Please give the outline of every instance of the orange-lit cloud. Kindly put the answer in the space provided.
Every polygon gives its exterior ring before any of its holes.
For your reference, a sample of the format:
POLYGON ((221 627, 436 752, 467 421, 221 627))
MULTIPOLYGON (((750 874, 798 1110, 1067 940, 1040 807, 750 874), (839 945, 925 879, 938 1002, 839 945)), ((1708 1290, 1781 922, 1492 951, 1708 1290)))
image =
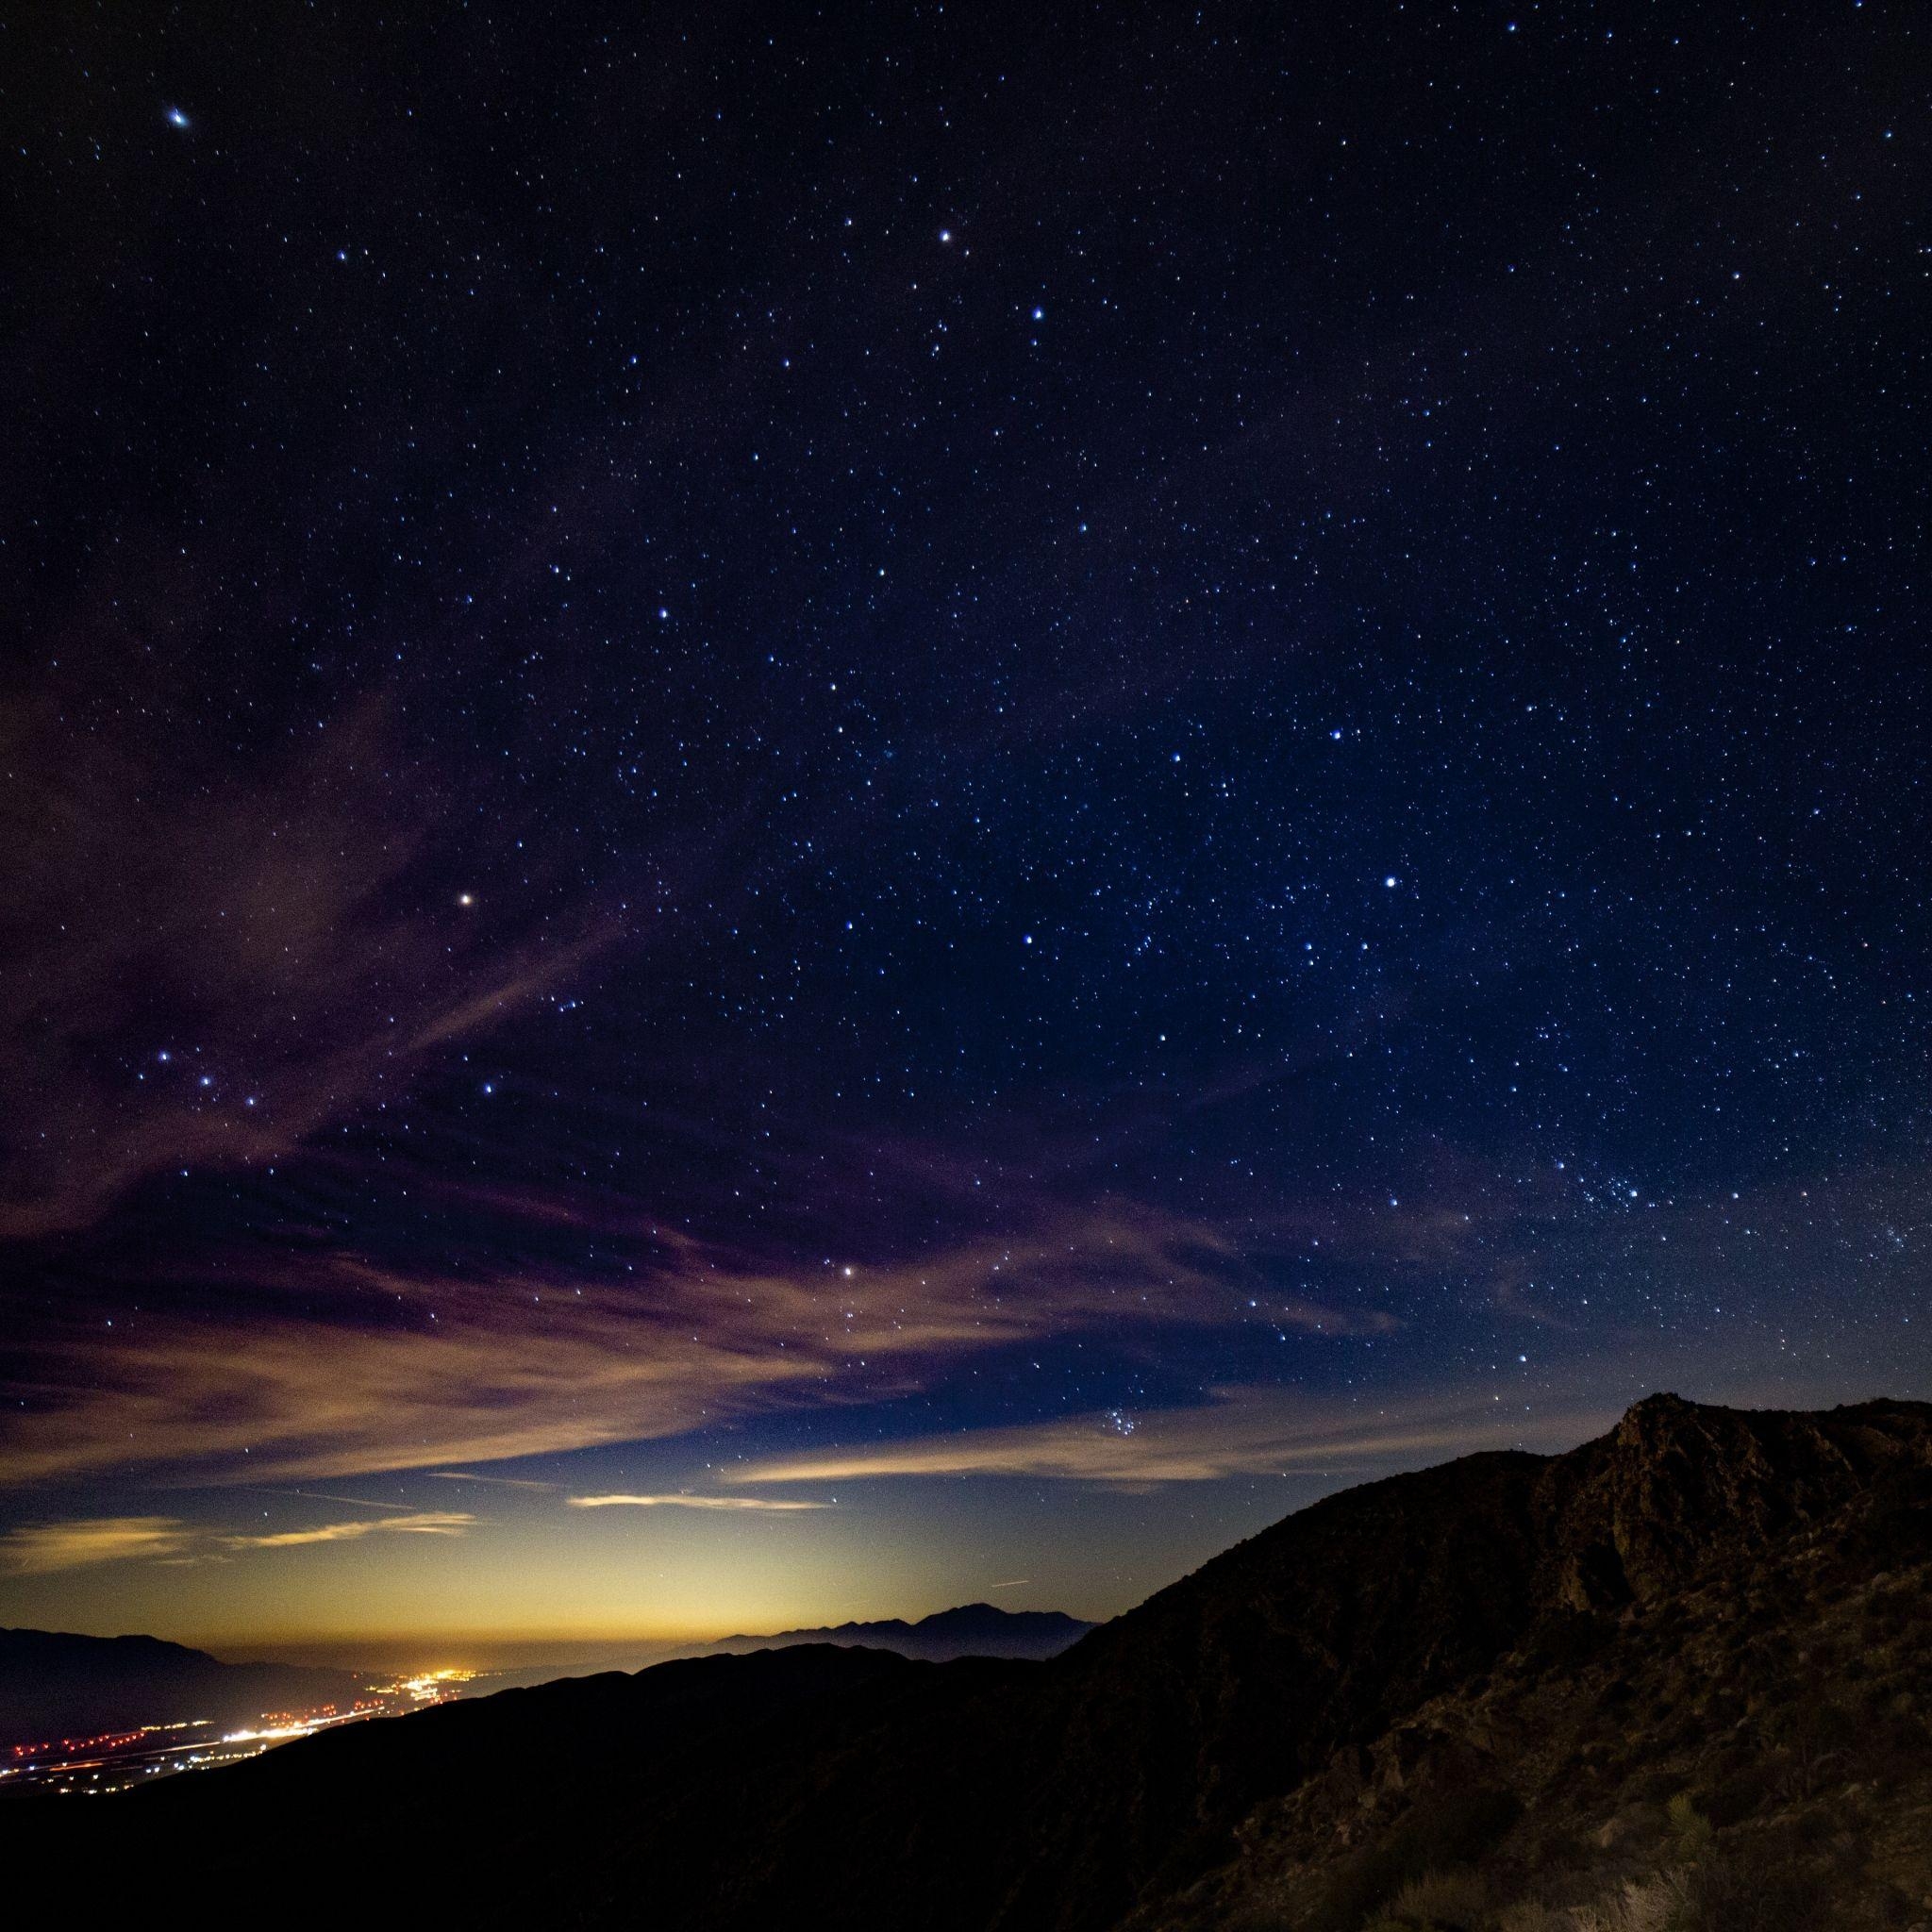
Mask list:
POLYGON ((1128 1413, 1116 1410, 1027 1425, 977 1430, 852 1450, 820 1451, 748 1464, 731 1479, 749 1483, 827 1482, 891 1476, 1015 1475, 1064 1479, 1128 1490, 1242 1475, 1361 1476, 1485 1449, 1565 1447, 1607 1425, 1615 1412, 1555 1407, 1531 1414, 1483 1396, 1339 1406, 1277 1389, 1216 1390, 1209 1404, 1197 1407, 1128 1413))
POLYGON ((743 1511, 786 1513, 832 1507, 824 1502, 682 1494, 643 1494, 613 1493, 568 1497, 568 1506, 575 1508, 630 1507, 666 1507, 710 1511, 743 1511))
POLYGON ((461 1536, 476 1522, 473 1514, 445 1512, 420 1512, 381 1518, 346 1521, 304 1529, 260 1534, 226 1535, 220 1539, 225 1547, 232 1549, 272 1549, 357 1540, 375 1534, 397 1534, 444 1536, 461 1536))
POLYGON ((558 1485, 543 1481, 491 1475, 465 1471, 435 1471, 427 1473, 435 1479, 455 1482, 485 1485, 531 1491, 547 1491, 555 1490, 558 1485))
MULTIPOLYGON (((286 1263, 279 1305, 221 1328, 155 1316, 111 1336, 91 1329, 37 1362, 30 1404, 0 1420, 0 1483, 38 1483, 133 1465, 199 1479, 273 1481, 489 1461, 675 1435, 774 1408, 890 1399, 924 1386, 940 1367, 1000 1346, 1084 1332, 1147 1335, 1164 1325, 1224 1326, 1253 1321, 1257 1296, 1231 1240, 1192 1221, 1113 1204, 1045 1214, 1024 1239, 974 1241, 888 1266, 787 1273, 662 1237, 654 1271, 625 1285, 556 1277, 424 1280, 342 1258, 286 1263), (368 1326, 282 1311, 359 1293, 367 1299, 368 1326)), ((1364 1318, 1276 1295, 1260 1320, 1334 1335, 1357 1331, 1364 1318)))
POLYGON ((199 1529, 173 1517, 153 1516, 78 1519, 18 1527, 0 1538, 0 1569, 16 1575, 46 1574, 110 1562, 147 1561, 175 1564, 223 1560, 220 1553, 269 1550, 354 1541, 377 1533, 453 1537, 464 1534, 477 1520, 468 1513, 421 1512, 330 1524, 279 1532, 225 1534, 199 1529))
POLYGON ((0 1538, 0 1567, 14 1574, 37 1574, 134 1558, 157 1558, 174 1556, 187 1547, 190 1536, 176 1519, 156 1516, 130 1516, 70 1521, 16 1527, 0 1538))

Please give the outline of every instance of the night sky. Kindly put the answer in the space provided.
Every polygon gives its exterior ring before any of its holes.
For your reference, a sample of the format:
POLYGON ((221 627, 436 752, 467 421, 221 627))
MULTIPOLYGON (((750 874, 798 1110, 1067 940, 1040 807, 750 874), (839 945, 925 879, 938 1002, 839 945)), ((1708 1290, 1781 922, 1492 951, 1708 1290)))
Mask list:
POLYGON ((1927 658, 1919 598, 1928 468, 1927 22, 1910 4, 898 8, 44 7, 0 27, 0 1620, 240 1646, 613 1643, 992 1602, 1108 1615, 1329 1489, 1479 1446, 1566 1447, 1648 1390, 1779 1406, 1932 1392, 1927 658))

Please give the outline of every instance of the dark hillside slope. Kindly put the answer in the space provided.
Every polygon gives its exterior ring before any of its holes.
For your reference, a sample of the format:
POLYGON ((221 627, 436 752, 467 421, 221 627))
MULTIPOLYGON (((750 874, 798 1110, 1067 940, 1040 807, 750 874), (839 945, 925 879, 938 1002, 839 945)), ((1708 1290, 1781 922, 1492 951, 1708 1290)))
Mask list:
MULTIPOLYGON (((414 1909, 485 1924, 1009 1928, 1082 1932, 1123 1924, 1313 1925, 1354 1932, 1401 1864, 1367 1865, 1369 1835, 1417 1830, 1406 1808, 1434 1777, 1458 1820, 1405 1858, 1473 1857, 1545 1791, 1583 1790, 1521 1710, 1570 1725, 1586 1755, 1603 1712, 1701 1634, 1716 1670, 1773 1670, 1781 1633, 1829 1627, 1874 1587, 1908 1602, 1932 1543, 1932 1407, 1887 1401, 1814 1415, 1721 1411, 1657 1396, 1632 1409, 1610 1435, 1563 1456, 1486 1455, 1340 1494, 1283 1521, 1045 1663, 918 1663, 862 1650, 801 1649, 717 1657, 511 1694, 350 1731, 93 1807, 84 1823, 174 1873, 249 1886, 319 1856, 397 1873, 373 1909, 378 1923, 408 1923, 414 1909), (1751 1647, 1719 1627, 1740 1591, 1756 1606, 1751 1647), (439 1847, 434 1867, 412 1869, 396 1845, 439 1847)), ((1677 1713, 1657 1748, 1697 1749, 1716 1717, 1677 1713)), ((1905 1712, 1889 1732, 1911 1766, 1924 1721, 1905 1712)), ((1738 1676, 1739 1723, 1757 1690, 1738 1676)))

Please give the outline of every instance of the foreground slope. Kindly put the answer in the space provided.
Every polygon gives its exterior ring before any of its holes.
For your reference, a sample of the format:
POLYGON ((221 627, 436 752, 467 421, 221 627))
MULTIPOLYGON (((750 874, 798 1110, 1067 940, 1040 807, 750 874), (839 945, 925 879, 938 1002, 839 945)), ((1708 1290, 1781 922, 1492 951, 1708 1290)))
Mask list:
POLYGON ((145 1879, 254 1886, 325 1857, 383 1877, 367 1910, 381 1922, 761 1927, 1318 1927, 1348 1932, 1371 1924, 1573 1925, 1626 1885, 1670 1885, 1682 1925, 1910 1924, 1921 1911, 1926 1786, 1927 1562, 1932 1560, 1932 1407, 1885 1401, 1818 1414, 1725 1411, 1654 1396, 1604 1438, 1560 1457, 1489 1454, 1333 1496, 1239 1546, 1047 1663, 922 1663, 877 1652, 808 1646, 545 1687, 335 1734, 248 1764, 91 1807, 79 1825, 137 1854, 145 1879), (1752 1840, 1774 1830, 1790 1919, 1724 1917, 1723 1874, 1772 1860, 1752 1840), (1437 1867, 1439 1897, 1403 1891, 1437 1867))

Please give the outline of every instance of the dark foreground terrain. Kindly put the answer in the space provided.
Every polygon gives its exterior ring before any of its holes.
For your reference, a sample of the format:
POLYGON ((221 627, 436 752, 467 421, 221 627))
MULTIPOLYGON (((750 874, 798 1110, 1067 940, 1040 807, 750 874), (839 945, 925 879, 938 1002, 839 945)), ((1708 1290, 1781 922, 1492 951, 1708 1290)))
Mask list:
POLYGON ((1932 1407, 1884 1401, 1816 1414, 1725 1411, 1657 1395, 1633 1408, 1610 1435, 1557 1457, 1491 1454, 1360 1488, 1290 1517, 1047 1662, 917 1662, 880 1651, 806 1646, 557 1684, 356 1728, 121 1798, 10 1807, 8 1866, 59 1866, 99 1923, 166 1898, 372 1924, 800 1928, 1291 1928, 1490 1927, 1501 1932, 1790 1932, 1807 1928, 1932 1925, 1932 1407))

